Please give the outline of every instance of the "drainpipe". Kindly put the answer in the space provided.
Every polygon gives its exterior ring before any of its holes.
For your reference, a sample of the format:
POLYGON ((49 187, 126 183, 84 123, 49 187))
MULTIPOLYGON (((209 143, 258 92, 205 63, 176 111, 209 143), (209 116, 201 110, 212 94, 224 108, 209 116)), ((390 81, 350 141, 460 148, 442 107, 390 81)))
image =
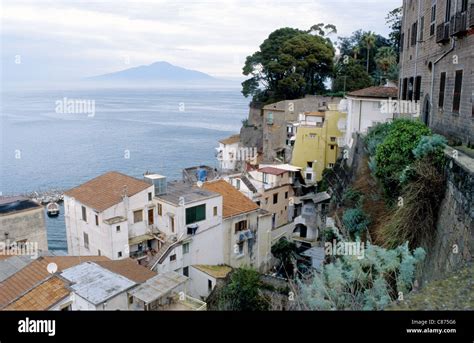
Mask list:
MULTIPOLYGON (((454 38, 451 38, 451 48, 442 55, 436 60, 433 62, 432 73, 431 85, 430 106, 430 115, 429 122, 433 118, 434 112, 433 98, 434 88, 434 79, 435 75, 436 65, 438 63, 455 49, 456 41, 454 38)), ((428 126, 430 126, 429 123, 428 121, 428 126)))

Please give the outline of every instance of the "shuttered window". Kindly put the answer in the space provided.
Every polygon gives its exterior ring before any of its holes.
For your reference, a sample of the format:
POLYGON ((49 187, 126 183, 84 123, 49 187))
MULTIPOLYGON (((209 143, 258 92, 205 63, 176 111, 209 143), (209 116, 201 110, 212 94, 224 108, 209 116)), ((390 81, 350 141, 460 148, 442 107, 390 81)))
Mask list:
POLYGON ((203 204, 202 205, 191 207, 186 209, 186 225, 188 225, 196 222, 201 221, 206 219, 206 206, 207 205, 203 204))
POLYGON ((446 73, 444 72, 442 72, 440 78, 440 84, 439 95, 438 104, 441 109, 444 107, 445 90, 446 78, 446 73))
POLYGON ((457 72, 456 70, 455 82, 453 100, 453 112, 457 112, 458 113, 460 109, 461 92, 462 86, 462 82, 463 72, 462 70, 458 70, 457 72))

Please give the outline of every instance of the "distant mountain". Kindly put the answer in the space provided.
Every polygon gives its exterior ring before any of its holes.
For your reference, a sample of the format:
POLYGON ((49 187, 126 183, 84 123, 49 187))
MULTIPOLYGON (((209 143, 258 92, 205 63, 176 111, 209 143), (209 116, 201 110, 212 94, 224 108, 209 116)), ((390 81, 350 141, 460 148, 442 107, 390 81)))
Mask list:
POLYGON ((225 81, 217 79, 207 74, 198 71, 187 69, 173 65, 167 62, 161 61, 148 65, 135 67, 120 71, 88 78, 89 81, 113 82, 150 83, 177 82, 190 82, 194 83, 200 82, 207 83, 220 82, 225 81))

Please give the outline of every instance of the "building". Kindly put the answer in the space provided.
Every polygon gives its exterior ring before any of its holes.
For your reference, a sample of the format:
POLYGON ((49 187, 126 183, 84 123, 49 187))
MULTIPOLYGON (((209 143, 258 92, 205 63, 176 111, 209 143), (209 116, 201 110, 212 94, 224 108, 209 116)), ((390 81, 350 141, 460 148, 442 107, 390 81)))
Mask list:
POLYGON ((160 273, 173 271, 189 277, 189 267, 193 264, 208 264, 212 265, 223 263, 223 252, 220 246, 223 239, 222 226, 222 196, 218 194, 199 187, 195 184, 183 181, 167 182, 166 190, 157 195, 154 200, 157 211, 157 227, 162 235, 164 244, 148 263, 148 267, 160 273))
POLYGON ((24 197, 0 197, 0 243, 4 243, 0 247, 0 255, 16 255, 18 248, 24 248, 27 252, 29 248, 31 253, 35 254, 40 251, 48 251, 47 232, 45 222, 45 212, 43 206, 34 201, 24 197))
POLYGON ((288 163, 291 159, 291 144, 288 143, 292 133, 288 131, 288 124, 297 121, 300 113, 315 111, 327 108, 328 104, 337 104, 342 98, 327 97, 316 95, 309 95, 302 99, 286 100, 264 106, 260 105, 250 107, 249 116, 242 128, 240 134, 240 140, 243 147, 252 148, 256 148, 261 155, 260 163, 288 163))
POLYGON ((368 129, 378 123, 387 122, 393 120, 394 113, 389 105, 395 102, 398 96, 398 89, 387 85, 385 86, 376 86, 354 91, 347 94, 346 99, 342 100, 339 106, 340 111, 347 114, 346 125, 340 125, 339 128, 344 133, 344 145, 351 148, 354 141, 352 136, 356 133, 367 133, 368 129))
POLYGON ((216 157, 219 163, 219 170, 225 172, 242 170, 246 162, 254 164, 256 159, 258 155, 257 148, 245 148, 241 146, 240 141, 240 134, 236 134, 238 135, 233 135, 225 139, 219 141, 219 147, 215 149, 217 150, 216 157))
POLYGON ((232 268, 228 266, 224 265, 192 265, 190 271, 190 277, 192 281, 190 285, 192 289, 189 294, 194 294, 202 299, 207 299, 207 298, 216 286, 220 285, 224 283, 227 277, 232 270, 232 268))
MULTIPOLYGON (((224 180, 218 180, 202 184, 204 189, 221 195, 223 200, 222 221, 222 229, 223 235, 222 240, 223 260, 219 263, 213 263, 214 265, 223 264, 236 268, 245 266, 252 267, 260 271, 265 271, 270 268, 271 258, 271 215, 266 211, 260 210, 259 206, 244 195, 224 180)), ((218 243, 217 238, 213 243, 213 247, 217 250, 218 243)))
POLYGON ((300 167, 304 176, 306 183, 315 183, 321 180, 324 169, 333 167, 338 157, 341 150, 343 133, 345 127, 346 115, 336 110, 336 105, 330 103, 328 111, 308 112, 300 115, 297 127, 292 159, 291 164, 300 167))
POLYGON ((65 219, 69 254, 78 256, 89 255, 102 255, 114 260, 131 257, 139 259, 145 259, 149 251, 157 251, 160 247, 160 242, 156 228, 156 207, 153 201, 155 188, 151 182, 147 182, 116 172, 108 172, 66 192, 64 198, 65 219))
POLYGON ((474 59, 474 2, 470 0, 432 0, 404 0, 403 4, 400 63, 399 99, 403 101, 416 102, 420 103, 420 118, 435 131, 463 144, 473 143, 474 131, 473 73, 474 59))

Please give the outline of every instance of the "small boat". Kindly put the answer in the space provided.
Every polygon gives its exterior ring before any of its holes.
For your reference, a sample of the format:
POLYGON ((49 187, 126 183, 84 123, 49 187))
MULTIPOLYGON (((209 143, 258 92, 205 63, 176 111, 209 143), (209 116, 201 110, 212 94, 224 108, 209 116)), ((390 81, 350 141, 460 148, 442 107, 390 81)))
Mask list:
POLYGON ((55 202, 49 202, 46 207, 48 217, 56 217, 59 215, 60 209, 59 205, 55 202))

